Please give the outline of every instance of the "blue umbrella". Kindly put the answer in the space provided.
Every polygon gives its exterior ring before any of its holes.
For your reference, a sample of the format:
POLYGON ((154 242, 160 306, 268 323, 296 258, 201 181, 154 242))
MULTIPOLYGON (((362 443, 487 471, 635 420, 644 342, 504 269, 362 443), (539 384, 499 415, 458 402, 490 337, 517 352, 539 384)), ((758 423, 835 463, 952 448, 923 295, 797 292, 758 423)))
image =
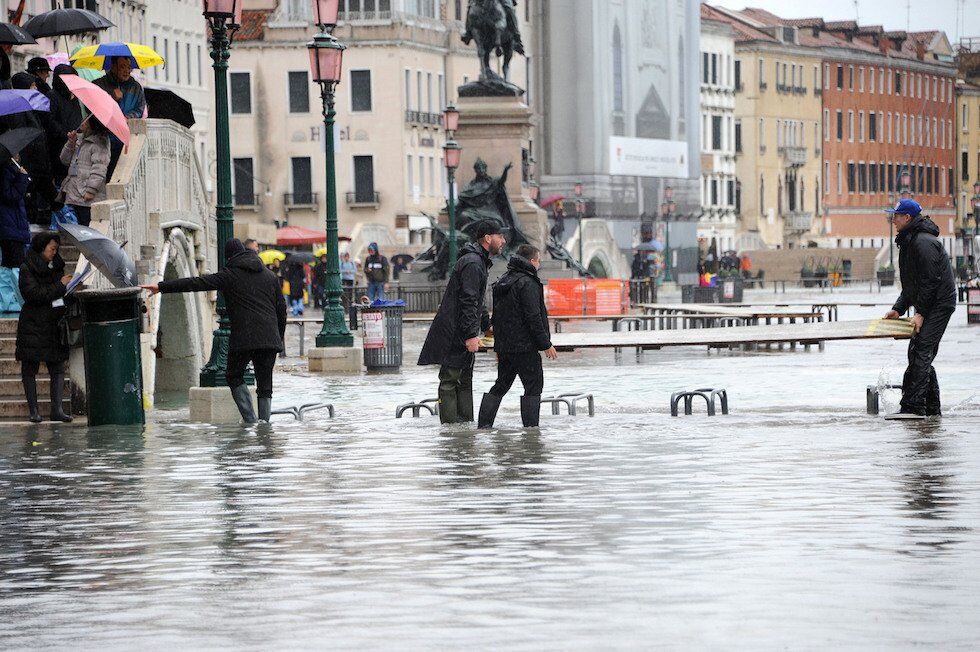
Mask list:
POLYGON ((50 101, 45 95, 35 90, 7 89, 5 90, 0 90, 0 116, 2 116, 31 111, 50 111, 50 101))

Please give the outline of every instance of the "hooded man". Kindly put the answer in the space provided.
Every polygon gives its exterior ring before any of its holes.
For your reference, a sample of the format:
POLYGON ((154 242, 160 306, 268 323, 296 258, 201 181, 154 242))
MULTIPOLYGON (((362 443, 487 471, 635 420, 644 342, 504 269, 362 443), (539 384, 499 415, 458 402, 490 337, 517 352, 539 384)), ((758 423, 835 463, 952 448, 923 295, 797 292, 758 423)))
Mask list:
POLYGON ((441 423, 472 422, 474 414, 472 390, 473 367, 480 344, 479 335, 490 328, 490 319, 485 306, 485 297, 491 258, 501 252, 506 242, 500 226, 492 221, 483 221, 476 224, 474 232, 475 240, 463 247, 451 276, 437 314, 430 328, 418 361, 419 365, 440 364, 438 391, 441 423))
POLYGON ((283 341, 286 324, 286 305, 277 277, 264 266, 259 256, 237 239, 230 239, 225 246, 226 266, 215 274, 165 281, 155 285, 143 285, 151 294, 210 291, 217 290, 223 294, 231 324, 231 332, 226 373, 227 383, 245 424, 256 423, 256 417, 244 376, 248 363, 253 362, 256 380, 258 403, 258 418, 266 423, 270 420, 273 389, 273 370, 278 355, 284 350, 283 341))
POLYGON ((913 306, 916 313, 911 320, 915 331, 908 348, 908 366, 903 379, 903 393, 900 412, 886 416, 886 419, 918 419, 941 416, 940 390, 935 370, 932 365, 937 354, 940 341, 956 306, 955 284, 948 256, 938 236, 941 230, 928 217, 922 216, 920 204, 910 199, 902 199, 894 209, 888 209, 889 219, 898 231, 896 242, 899 248, 899 263, 902 291, 892 309, 886 313, 885 319, 897 319, 913 306))
POLYGON ((366 278, 368 286, 368 297, 372 303, 377 300, 384 300, 385 296, 385 287, 389 278, 390 268, 388 259, 380 254, 377 243, 371 242, 368 247, 368 256, 365 261, 364 268, 366 278))
POLYGON ((516 254, 510 258, 507 271, 493 286, 493 319, 494 347, 498 360, 498 377, 490 391, 483 396, 479 412, 478 428, 488 428, 492 426, 501 401, 519 375, 524 389, 520 401, 522 422, 525 427, 537 427, 539 423, 541 397, 544 381, 540 351, 552 360, 558 359, 557 353, 550 339, 550 329, 544 295, 544 287, 538 276, 540 257, 538 248, 525 243, 518 248, 516 254))

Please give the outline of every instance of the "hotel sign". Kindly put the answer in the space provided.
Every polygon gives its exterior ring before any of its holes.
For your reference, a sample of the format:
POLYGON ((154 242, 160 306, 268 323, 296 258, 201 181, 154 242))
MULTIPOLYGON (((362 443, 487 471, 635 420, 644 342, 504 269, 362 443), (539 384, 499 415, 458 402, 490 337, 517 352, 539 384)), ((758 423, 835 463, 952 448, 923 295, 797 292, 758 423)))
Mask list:
POLYGON ((610 175, 617 176, 686 178, 688 174, 688 144, 683 141, 620 137, 610 137, 610 175))

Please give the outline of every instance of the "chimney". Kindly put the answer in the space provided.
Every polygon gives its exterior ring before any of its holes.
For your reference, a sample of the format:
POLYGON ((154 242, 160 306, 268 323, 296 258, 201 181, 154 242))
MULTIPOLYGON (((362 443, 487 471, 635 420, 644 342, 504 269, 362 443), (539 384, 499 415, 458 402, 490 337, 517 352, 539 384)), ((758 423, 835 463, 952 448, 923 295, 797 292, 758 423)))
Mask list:
POLYGON ((881 54, 886 55, 891 47, 891 43, 889 39, 885 38, 881 38, 878 42, 878 47, 881 54))
POLYGON ((924 60, 926 51, 925 47, 922 43, 917 41, 916 44, 916 57, 920 60, 924 60))

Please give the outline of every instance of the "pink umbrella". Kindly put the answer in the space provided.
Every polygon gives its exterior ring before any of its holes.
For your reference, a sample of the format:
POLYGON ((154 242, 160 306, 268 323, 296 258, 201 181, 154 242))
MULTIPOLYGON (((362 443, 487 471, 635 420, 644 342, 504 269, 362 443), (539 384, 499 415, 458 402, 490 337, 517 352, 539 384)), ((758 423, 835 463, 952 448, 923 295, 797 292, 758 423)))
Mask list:
POLYGON ((65 65, 71 65, 69 59, 69 54, 62 52, 56 52, 44 56, 52 70, 58 65, 64 64, 65 65))
POLYGON ((566 199, 564 195, 556 194, 548 197, 541 201, 539 205, 542 208, 546 208, 552 204, 558 201, 566 199))
POLYGON ((129 144, 131 134, 127 121, 118 104, 114 98, 96 85, 79 77, 72 75, 65 75, 60 78, 76 98, 125 145, 129 144))

